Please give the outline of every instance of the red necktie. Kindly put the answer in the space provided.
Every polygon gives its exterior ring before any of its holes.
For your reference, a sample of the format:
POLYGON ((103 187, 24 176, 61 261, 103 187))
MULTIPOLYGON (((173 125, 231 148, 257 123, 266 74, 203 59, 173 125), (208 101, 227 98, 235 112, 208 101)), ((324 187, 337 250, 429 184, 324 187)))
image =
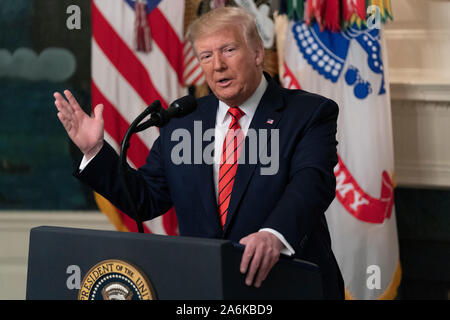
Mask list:
POLYGON ((219 171, 219 178, 218 211, 220 216, 222 228, 225 224, 230 200, 239 158, 244 138, 244 135, 239 124, 239 120, 245 113, 237 107, 231 107, 228 111, 232 118, 224 141, 222 154, 219 171))

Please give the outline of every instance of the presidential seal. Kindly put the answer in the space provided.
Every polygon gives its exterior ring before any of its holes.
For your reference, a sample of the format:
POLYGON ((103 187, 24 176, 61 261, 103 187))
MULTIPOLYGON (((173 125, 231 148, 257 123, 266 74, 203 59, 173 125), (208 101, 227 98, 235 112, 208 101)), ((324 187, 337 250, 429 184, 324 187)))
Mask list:
POLYGON ((155 292, 151 283, 144 274, 135 266, 121 260, 105 260, 92 267, 85 276, 81 284, 78 296, 78 300, 152 300, 156 299, 155 292))

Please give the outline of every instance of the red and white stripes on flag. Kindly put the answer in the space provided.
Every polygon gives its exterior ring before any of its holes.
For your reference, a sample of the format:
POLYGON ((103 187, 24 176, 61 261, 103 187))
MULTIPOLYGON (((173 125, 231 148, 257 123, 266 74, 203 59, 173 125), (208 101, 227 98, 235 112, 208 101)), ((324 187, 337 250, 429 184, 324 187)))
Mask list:
POLYGON ((196 57, 192 46, 190 42, 186 40, 184 44, 184 49, 183 54, 184 64, 183 81, 186 86, 199 85, 204 84, 205 80, 204 74, 196 57))
MULTIPOLYGON (((135 2, 130 0, 92 0, 92 105, 95 106, 100 103, 104 105, 105 140, 119 152, 119 145, 130 123, 150 104, 155 100, 160 100, 164 108, 174 100, 186 94, 186 90, 183 86, 183 31, 184 1, 147 0, 146 13, 151 33, 152 44, 150 52, 135 51, 135 2)), ((151 128, 132 137, 128 154, 128 163, 137 168, 143 165, 151 147, 159 134, 156 128, 151 128)), ((177 225, 174 210, 172 210, 160 217, 144 223, 145 232, 173 235, 177 234, 177 225)), ((117 213, 125 227, 132 232, 137 230, 135 223, 117 208, 117 213)))

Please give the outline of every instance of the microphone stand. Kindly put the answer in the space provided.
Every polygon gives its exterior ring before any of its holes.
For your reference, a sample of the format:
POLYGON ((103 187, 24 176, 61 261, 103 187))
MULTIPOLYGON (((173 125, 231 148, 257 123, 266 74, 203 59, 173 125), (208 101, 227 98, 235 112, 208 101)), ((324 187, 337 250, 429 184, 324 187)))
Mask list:
POLYGON ((162 107, 161 106, 160 101, 156 100, 142 113, 135 119, 127 130, 125 135, 121 143, 121 147, 119 159, 119 173, 121 181, 124 187, 124 192, 137 225, 138 231, 139 233, 143 233, 144 231, 140 212, 142 208, 137 208, 135 200, 130 192, 129 167, 127 161, 127 152, 130 145, 129 142, 133 134, 146 129, 151 126, 158 125, 160 121, 162 107), (139 125, 142 120, 150 114, 151 118, 141 125, 139 125))

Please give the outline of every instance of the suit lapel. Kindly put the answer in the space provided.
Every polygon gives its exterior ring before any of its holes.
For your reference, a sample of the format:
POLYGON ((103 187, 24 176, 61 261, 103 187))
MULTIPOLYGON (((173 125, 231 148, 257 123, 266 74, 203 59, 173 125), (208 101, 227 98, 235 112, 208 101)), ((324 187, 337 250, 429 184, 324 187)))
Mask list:
MULTIPOLYGON (((268 138, 266 143, 270 143, 270 135, 271 129, 276 129, 282 114, 277 111, 277 110, 283 107, 283 101, 280 89, 267 74, 268 86, 257 108, 248 130, 254 129, 258 133, 259 129, 266 129, 268 138)), ((234 215, 235 215, 240 202, 245 192, 260 159, 259 154, 266 150, 260 150, 258 141, 258 156, 257 163, 247 163, 249 159, 249 138, 247 134, 245 141, 245 163, 238 166, 231 196, 226 222, 224 228, 224 233, 227 231, 234 215)))

